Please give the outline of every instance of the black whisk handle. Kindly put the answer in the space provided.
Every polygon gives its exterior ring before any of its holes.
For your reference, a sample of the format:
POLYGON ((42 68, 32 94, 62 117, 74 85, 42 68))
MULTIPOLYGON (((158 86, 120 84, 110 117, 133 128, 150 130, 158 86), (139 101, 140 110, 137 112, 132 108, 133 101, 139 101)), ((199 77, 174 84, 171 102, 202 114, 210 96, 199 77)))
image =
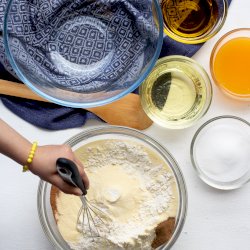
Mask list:
POLYGON ((56 162, 56 168, 58 173, 62 179, 71 185, 79 188, 83 193, 83 195, 86 195, 87 193, 84 183, 81 177, 78 169, 75 163, 72 161, 68 159, 64 158, 58 158, 56 162))

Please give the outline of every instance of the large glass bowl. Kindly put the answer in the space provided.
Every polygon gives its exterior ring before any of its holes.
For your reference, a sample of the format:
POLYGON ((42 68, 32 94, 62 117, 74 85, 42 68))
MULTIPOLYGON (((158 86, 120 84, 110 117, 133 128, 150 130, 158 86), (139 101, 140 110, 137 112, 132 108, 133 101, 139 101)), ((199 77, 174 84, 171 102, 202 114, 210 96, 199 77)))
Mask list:
MULTIPOLYGON (((78 134, 67 141, 66 143, 72 147, 73 151, 84 145, 95 141, 107 139, 121 139, 139 143, 157 153, 161 159, 165 161, 170 167, 176 180, 178 189, 179 203, 178 212, 176 216, 175 228, 172 236, 168 242, 160 247, 159 249, 170 249, 177 239, 183 227, 186 215, 187 205, 187 195, 185 183, 181 172, 177 163, 168 151, 152 138, 136 130, 123 127, 109 126, 105 126, 90 129, 78 134)), ((38 211, 42 227, 47 237, 53 246, 57 249, 66 250, 70 250, 70 248, 58 231, 51 207, 50 202, 50 197, 51 185, 43 181, 40 181, 39 186, 37 199, 38 205, 38 211)))
POLYGON ((4 44, 7 56, 18 77, 32 90, 45 99, 64 106, 87 108, 104 105, 114 101, 135 90, 149 73, 157 60, 161 49, 163 37, 163 21, 160 7, 157 0, 142 0, 126 1, 120 0, 74 1, 45 1, 11 0, 7 3, 4 21, 4 44))

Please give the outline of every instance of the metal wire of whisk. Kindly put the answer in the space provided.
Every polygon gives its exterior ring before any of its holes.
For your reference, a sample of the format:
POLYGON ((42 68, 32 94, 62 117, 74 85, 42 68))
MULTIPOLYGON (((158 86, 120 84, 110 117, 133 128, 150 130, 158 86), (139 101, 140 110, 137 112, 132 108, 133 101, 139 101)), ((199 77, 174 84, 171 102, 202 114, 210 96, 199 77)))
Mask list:
POLYGON ((80 198, 81 198, 83 205, 80 209, 78 213, 77 220, 77 225, 81 224, 81 230, 83 234, 84 235, 86 231, 89 231, 92 238, 93 237, 100 237, 100 234, 98 228, 99 223, 103 223, 105 226, 105 223, 101 217, 101 214, 105 215, 101 210, 89 202, 85 196, 81 196, 80 198), (92 226, 90 222, 94 223, 92 224, 92 226), (93 230, 93 226, 94 228, 96 230, 93 230), (85 227, 86 229, 86 230, 84 229, 85 227), (86 222, 85 220, 86 218, 86 222), (98 223, 97 221, 98 219, 98 223))
POLYGON ((81 177, 77 167, 74 162, 68 159, 64 158, 58 158, 56 164, 57 171, 61 178, 68 183, 73 186, 77 187, 81 190, 83 194, 80 198, 82 202, 82 205, 78 213, 77 218, 76 227, 80 227, 83 236, 85 236, 89 233, 90 237, 101 237, 97 226, 101 223, 105 225, 104 220, 100 217, 105 216, 105 213, 95 206, 88 201, 86 195, 87 191, 81 177))

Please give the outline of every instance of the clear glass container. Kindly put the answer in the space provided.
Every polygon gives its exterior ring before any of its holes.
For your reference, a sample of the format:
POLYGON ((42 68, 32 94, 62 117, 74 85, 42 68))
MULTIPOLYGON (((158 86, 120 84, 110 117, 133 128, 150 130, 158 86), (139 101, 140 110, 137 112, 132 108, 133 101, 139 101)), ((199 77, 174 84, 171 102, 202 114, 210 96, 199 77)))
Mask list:
POLYGON ((191 144, 190 152, 192 164, 198 175, 204 182, 213 187, 218 189, 227 190, 235 189, 241 187, 250 180, 250 123, 243 119, 233 116, 220 116, 209 120, 198 129, 193 138, 191 144))
POLYGON ((163 38, 163 23, 161 11, 158 0, 149 1, 145 0, 123 4, 115 1, 90 1, 86 2, 72 1, 46 1, 11 0, 7 2, 3 27, 3 37, 6 54, 11 65, 19 79, 40 96, 50 101, 60 105, 78 108, 89 108, 104 105, 119 99, 136 89, 152 69, 160 54, 163 38))
POLYGON ((164 31, 168 36, 177 41, 182 43, 189 44, 196 44, 203 43, 210 39, 218 33, 223 26, 225 22, 227 16, 228 10, 228 0, 198 0, 185 1, 179 0, 175 1, 169 0, 161 0, 161 6, 163 14, 164 22, 164 31))
POLYGON ((159 59, 150 74, 145 80, 140 87, 140 94, 142 106, 145 112, 154 122, 163 127, 171 129, 181 129, 189 127, 195 124, 199 119, 205 115, 209 108, 211 103, 213 93, 210 79, 205 69, 194 60, 184 56, 176 56, 167 56, 159 59))
POLYGON ((250 101, 250 86, 249 71, 250 39, 250 28, 242 28, 238 29, 235 29, 228 32, 221 37, 214 46, 210 58, 210 71, 215 84, 218 86, 221 91, 230 97, 238 100, 245 101, 250 101))
MULTIPOLYGON (((72 150, 76 150, 83 145, 96 141, 106 139, 121 139, 130 140, 141 144, 157 153, 161 159, 163 159, 170 167, 176 180, 179 196, 179 205, 175 223, 175 228, 172 236, 168 242, 160 247, 158 249, 170 249, 179 236, 183 227, 185 220, 187 208, 187 193, 184 179, 180 169, 177 163, 170 153, 156 141, 150 137, 136 130, 123 127, 105 126, 87 130, 78 134, 67 141, 66 143, 72 147, 72 150)), ((38 212, 41 224, 48 239, 55 248, 55 249, 70 250, 70 248, 59 232, 55 221, 50 203, 50 196, 51 184, 44 181, 40 181, 38 190, 37 201, 38 212)))

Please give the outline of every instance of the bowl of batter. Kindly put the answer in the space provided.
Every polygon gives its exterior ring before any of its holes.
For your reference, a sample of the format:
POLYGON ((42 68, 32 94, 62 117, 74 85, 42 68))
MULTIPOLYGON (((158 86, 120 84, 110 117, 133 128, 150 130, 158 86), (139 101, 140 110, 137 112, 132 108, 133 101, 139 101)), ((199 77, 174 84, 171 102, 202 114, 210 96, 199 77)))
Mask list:
POLYGON ((100 224, 98 230, 101 237, 91 238, 88 232, 82 233, 80 226, 76 224, 77 216, 81 203, 79 197, 65 194, 44 181, 40 181, 38 193, 38 212, 43 229, 50 242, 57 249, 72 250, 89 249, 107 249, 111 250, 128 249, 170 249, 179 236, 185 220, 187 205, 187 194, 184 179, 176 161, 166 149, 153 139, 142 133, 132 129, 113 126, 104 126, 87 130, 69 139, 66 144, 70 145, 78 158, 82 161, 90 181, 90 188, 86 197, 107 215, 108 219, 103 218, 105 224, 100 224))

